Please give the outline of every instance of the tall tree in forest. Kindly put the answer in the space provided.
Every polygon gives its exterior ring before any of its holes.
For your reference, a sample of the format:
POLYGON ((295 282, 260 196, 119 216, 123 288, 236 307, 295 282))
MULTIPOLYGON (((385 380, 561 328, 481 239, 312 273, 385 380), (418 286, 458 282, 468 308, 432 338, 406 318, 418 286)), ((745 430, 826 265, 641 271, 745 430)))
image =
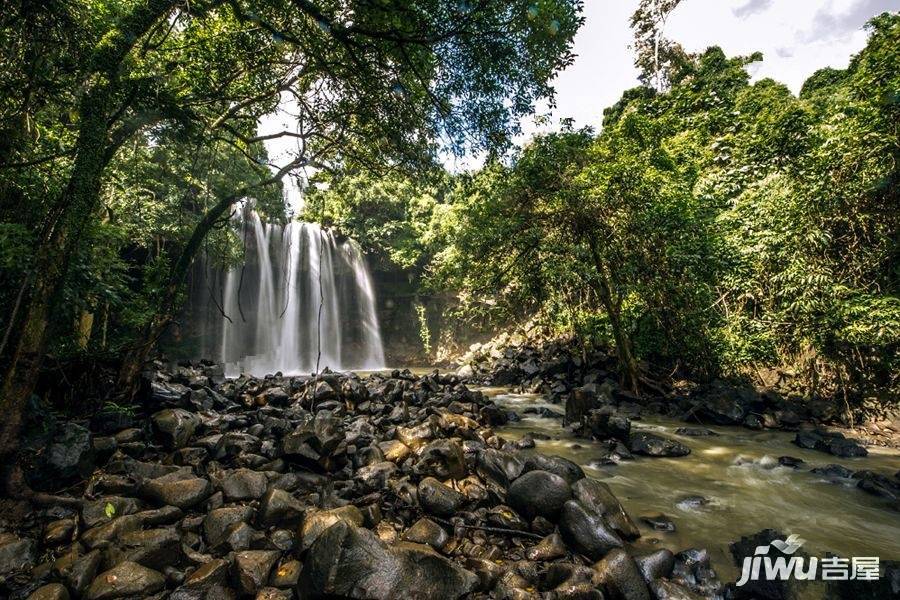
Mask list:
POLYGON ((684 52, 679 44, 664 37, 664 31, 667 20, 676 7, 680 4, 681 0, 641 0, 638 7, 631 17, 630 24, 634 34, 634 40, 632 48, 635 53, 635 65, 640 71, 640 79, 646 85, 652 86, 656 91, 661 92, 668 88, 670 71, 676 62, 684 56, 684 52))
MULTIPOLYGON (((0 449, 4 463, 15 448, 23 407, 33 388, 47 340, 52 312, 89 224, 97 218, 100 194, 109 165, 125 142, 163 130, 175 130, 201 147, 219 140, 240 150, 260 140, 255 131, 259 117, 274 110, 282 94, 289 94, 301 113, 301 130, 274 134, 300 139, 303 152, 273 173, 266 170, 211 204, 198 223, 196 239, 201 239, 235 202, 327 152, 331 161, 351 157, 363 164, 409 165, 433 159, 440 144, 453 150, 500 148, 517 128, 517 118, 531 111, 535 98, 550 96, 552 75, 572 61, 571 40, 581 21, 579 0, 550 0, 539 3, 536 15, 531 2, 490 0, 474 3, 420 1, 385 3, 294 0, 142 0, 126 3, 83 0, 74 2, 12 3, 1 19, 4 66, 0 113, 7 143, 0 154, 3 187, 30 207, 34 230, 30 267, 21 274, 3 338, 0 449), (28 184, 48 171, 56 183, 52 194, 37 197, 28 184), (62 40, 65 49, 45 52, 47 40, 62 40), (28 35, 36 27, 42 35, 28 35)), ((3 221, 16 223, 15 207, 3 206, 3 221)), ((189 240, 185 261, 197 245, 189 240)), ((181 260, 172 267, 178 276, 181 260)))

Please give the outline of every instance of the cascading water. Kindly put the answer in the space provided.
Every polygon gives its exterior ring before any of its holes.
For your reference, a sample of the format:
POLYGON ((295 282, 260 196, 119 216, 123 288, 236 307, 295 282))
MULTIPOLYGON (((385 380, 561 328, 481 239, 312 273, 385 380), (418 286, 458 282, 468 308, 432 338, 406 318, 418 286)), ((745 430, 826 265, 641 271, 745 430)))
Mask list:
POLYGON ((263 375, 280 371, 285 374, 310 373, 327 366, 333 370, 369 370, 383 368, 384 360, 372 281, 364 256, 356 243, 349 239, 339 240, 332 232, 312 223, 292 221, 285 225, 266 223, 247 206, 239 220, 245 244, 245 263, 221 276, 206 268, 203 277, 207 281, 200 303, 207 316, 203 334, 203 353, 219 358, 225 365, 226 375, 235 376, 244 373, 263 375))

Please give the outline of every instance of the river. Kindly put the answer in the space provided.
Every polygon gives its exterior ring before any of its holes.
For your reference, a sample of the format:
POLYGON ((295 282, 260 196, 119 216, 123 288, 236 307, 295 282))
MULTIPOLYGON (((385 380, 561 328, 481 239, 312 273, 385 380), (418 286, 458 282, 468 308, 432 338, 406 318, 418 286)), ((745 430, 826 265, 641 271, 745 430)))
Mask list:
POLYGON ((900 513, 890 508, 886 500, 856 489, 854 480, 831 481, 808 470, 836 462, 853 470, 868 469, 893 477, 900 468, 900 451, 871 447, 868 458, 844 459, 793 445, 793 433, 778 431, 756 431, 734 427, 710 427, 718 436, 692 437, 676 435, 674 430, 687 425, 680 421, 655 417, 632 422, 632 429, 652 431, 676 439, 691 448, 691 455, 679 458, 638 458, 613 465, 598 464, 599 444, 574 437, 559 420, 525 413, 525 409, 547 407, 562 413, 562 406, 550 404, 541 395, 514 393, 502 388, 481 388, 499 404, 520 415, 521 420, 499 429, 506 439, 516 440, 528 433, 549 435, 549 440, 535 439, 537 452, 565 457, 581 465, 587 475, 606 481, 643 532, 639 544, 652 544, 653 537, 674 551, 692 547, 708 549, 715 568, 723 581, 733 580, 739 575, 728 550, 729 542, 769 527, 787 534, 797 534, 806 541, 803 549, 814 556, 824 556, 828 551, 842 556, 878 556, 883 560, 900 560, 900 513), (653 531, 640 517, 661 514, 670 517, 676 528, 674 532, 653 531), (798 469, 778 465, 778 456, 796 457, 807 463, 798 469), (709 502, 699 506, 683 499, 700 495, 709 502))

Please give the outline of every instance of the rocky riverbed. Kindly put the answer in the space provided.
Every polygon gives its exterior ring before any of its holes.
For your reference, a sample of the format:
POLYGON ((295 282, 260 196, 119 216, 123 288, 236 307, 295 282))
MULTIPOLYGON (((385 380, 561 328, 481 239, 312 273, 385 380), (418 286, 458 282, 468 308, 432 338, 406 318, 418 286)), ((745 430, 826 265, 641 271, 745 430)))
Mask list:
MULTIPOLYGON (((373 374, 364 379, 356 375, 327 373, 317 377, 221 378, 220 368, 196 362, 165 371, 161 365, 146 379, 140 405, 134 411, 113 406, 87 420, 48 421, 28 438, 28 478, 33 487, 59 495, 60 501, 37 507, 5 499, 0 525, 0 596, 17 599, 217 598, 494 598, 651 599, 752 597, 752 589, 723 585, 704 548, 665 548, 658 538, 644 536, 608 486, 568 459, 533 452, 527 440, 507 441, 496 431, 510 419, 510 412, 453 375, 373 374)), ((739 562, 753 544, 735 544, 734 559, 739 562)))

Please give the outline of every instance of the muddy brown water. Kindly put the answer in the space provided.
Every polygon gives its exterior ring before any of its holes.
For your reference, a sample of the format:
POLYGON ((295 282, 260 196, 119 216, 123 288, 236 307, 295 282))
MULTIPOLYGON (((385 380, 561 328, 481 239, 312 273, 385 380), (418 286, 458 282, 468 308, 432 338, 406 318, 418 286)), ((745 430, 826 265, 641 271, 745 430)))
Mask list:
POLYGON ((547 407, 561 414, 563 406, 550 404, 541 395, 514 393, 502 388, 481 388, 499 404, 521 415, 521 421, 500 428, 498 433, 513 441, 530 432, 548 435, 551 440, 536 440, 537 452, 565 457, 581 465, 587 474, 607 482, 642 531, 642 545, 651 537, 659 539, 661 545, 676 551, 692 547, 708 549, 714 566, 723 581, 733 580, 740 574, 727 549, 730 542, 768 527, 806 539, 803 549, 813 556, 824 556, 828 552, 843 556, 878 556, 883 560, 900 560, 900 513, 890 508, 886 500, 858 490, 854 480, 835 482, 809 472, 810 468, 836 463, 853 470, 868 469, 892 477, 900 468, 900 451, 873 447, 866 458, 844 459, 793 445, 793 433, 777 431, 755 431, 733 427, 709 427, 719 436, 691 437, 674 434, 676 429, 687 425, 680 421, 654 417, 631 422, 633 429, 650 431, 676 439, 691 448, 691 455, 679 458, 638 458, 615 465, 602 465, 595 462, 600 453, 599 444, 575 437, 563 427, 561 420, 523 413, 528 408, 547 407), (656 532, 640 520, 640 516, 665 514, 676 524, 675 532, 656 532), (800 458, 807 463, 797 470, 777 465, 780 455, 800 458), (697 506, 680 500, 694 495, 708 499, 708 504, 697 506))

